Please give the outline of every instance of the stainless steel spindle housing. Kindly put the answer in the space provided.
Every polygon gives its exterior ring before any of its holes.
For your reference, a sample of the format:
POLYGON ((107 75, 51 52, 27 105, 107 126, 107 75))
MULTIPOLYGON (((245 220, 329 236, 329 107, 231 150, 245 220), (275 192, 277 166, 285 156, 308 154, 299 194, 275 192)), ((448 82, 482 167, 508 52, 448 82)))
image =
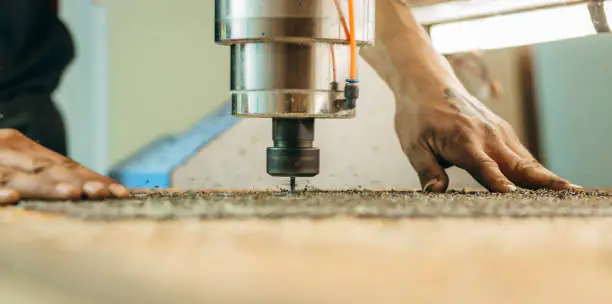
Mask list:
MULTIPOLYGON (((215 0, 216 32, 215 39, 218 44, 231 46, 231 92, 233 107, 233 114, 237 116, 279 118, 350 118, 355 116, 355 109, 347 109, 339 106, 338 102, 344 99, 343 84, 349 73, 349 47, 334 0, 215 0), (338 87, 333 86, 332 44, 334 48, 338 87)), ((374 44, 374 16, 375 0, 354 0, 356 33, 354 33, 359 47, 374 44)), ((348 8, 347 0, 340 0, 348 24, 348 8)))

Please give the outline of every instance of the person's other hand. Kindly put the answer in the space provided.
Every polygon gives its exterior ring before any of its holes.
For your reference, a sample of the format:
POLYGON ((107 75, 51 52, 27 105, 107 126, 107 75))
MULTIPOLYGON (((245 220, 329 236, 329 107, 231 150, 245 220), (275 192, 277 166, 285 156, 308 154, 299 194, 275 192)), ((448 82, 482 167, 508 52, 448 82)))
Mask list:
POLYGON ((129 190, 112 179, 98 174, 73 161, 38 144, 14 129, 0 129, 0 205, 16 203, 22 199, 57 200, 73 200, 85 198, 92 199, 117 198, 128 197, 129 190))
POLYGON ((522 188, 533 189, 547 188, 557 190, 583 190, 577 186, 554 174, 539 163, 521 143, 510 124, 496 115, 463 89, 442 89, 433 93, 422 92, 417 96, 409 96, 396 95, 396 106, 395 128, 404 152, 409 158, 412 165, 418 174, 423 190, 433 192, 445 192, 450 182, 445 169, 454 165, 468 171, 481 185, 494 192, 509 192, 515 190, 517 186, 522 188))

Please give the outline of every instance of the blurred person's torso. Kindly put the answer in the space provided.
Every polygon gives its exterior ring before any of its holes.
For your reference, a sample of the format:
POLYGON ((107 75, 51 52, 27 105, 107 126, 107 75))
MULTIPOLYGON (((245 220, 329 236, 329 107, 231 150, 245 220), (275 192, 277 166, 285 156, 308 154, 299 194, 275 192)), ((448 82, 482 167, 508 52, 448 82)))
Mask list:
POLYGON ((67 30, 58 17, 58 0, 0 0, 0 103, 8 102, 22 95, 50 95, 58 85, 62 74, 74 55, 73 43, 67 30))

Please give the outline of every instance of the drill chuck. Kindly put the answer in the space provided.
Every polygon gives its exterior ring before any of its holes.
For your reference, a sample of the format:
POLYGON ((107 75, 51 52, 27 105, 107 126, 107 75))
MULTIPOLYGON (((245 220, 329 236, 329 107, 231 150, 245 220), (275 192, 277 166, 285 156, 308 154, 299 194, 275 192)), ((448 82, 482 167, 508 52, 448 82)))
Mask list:
POLYGON ((274 146, 267 149, 267 173, 272 176, 285 177, 313 177, 319 174, 320 156, 319 149, 313 146, 314 136, 314 118, 295 119, 283 118, 275 118, 273 121, 273 136, 274 146))

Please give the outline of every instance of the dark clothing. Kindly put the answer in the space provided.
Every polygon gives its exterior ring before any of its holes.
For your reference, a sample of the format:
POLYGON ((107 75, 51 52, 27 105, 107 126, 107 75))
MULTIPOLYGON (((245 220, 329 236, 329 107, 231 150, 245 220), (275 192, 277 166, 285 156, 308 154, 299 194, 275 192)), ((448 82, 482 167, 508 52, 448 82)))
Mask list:
POLYGON ((67 156, 67 142, 65 128, 62 117, 49 95, 38 95, 22 94, 8 102, 0 103, 0 112, 4 116, 0 121, 0 128, 12 128, 20 131, 27 136, 44 146, 60 154, 67 156))
POLYGON ((60 114, 52 103, 51 96, 58 86, 63 73, 74 56, 74 46, 70 34, 58 17, 56 0, 0 0, 0 112, 3 116, 0 120, 0 128, 16 128, 31 138, 52 149, 64 154, 66 150, 64 128, 60 114))

